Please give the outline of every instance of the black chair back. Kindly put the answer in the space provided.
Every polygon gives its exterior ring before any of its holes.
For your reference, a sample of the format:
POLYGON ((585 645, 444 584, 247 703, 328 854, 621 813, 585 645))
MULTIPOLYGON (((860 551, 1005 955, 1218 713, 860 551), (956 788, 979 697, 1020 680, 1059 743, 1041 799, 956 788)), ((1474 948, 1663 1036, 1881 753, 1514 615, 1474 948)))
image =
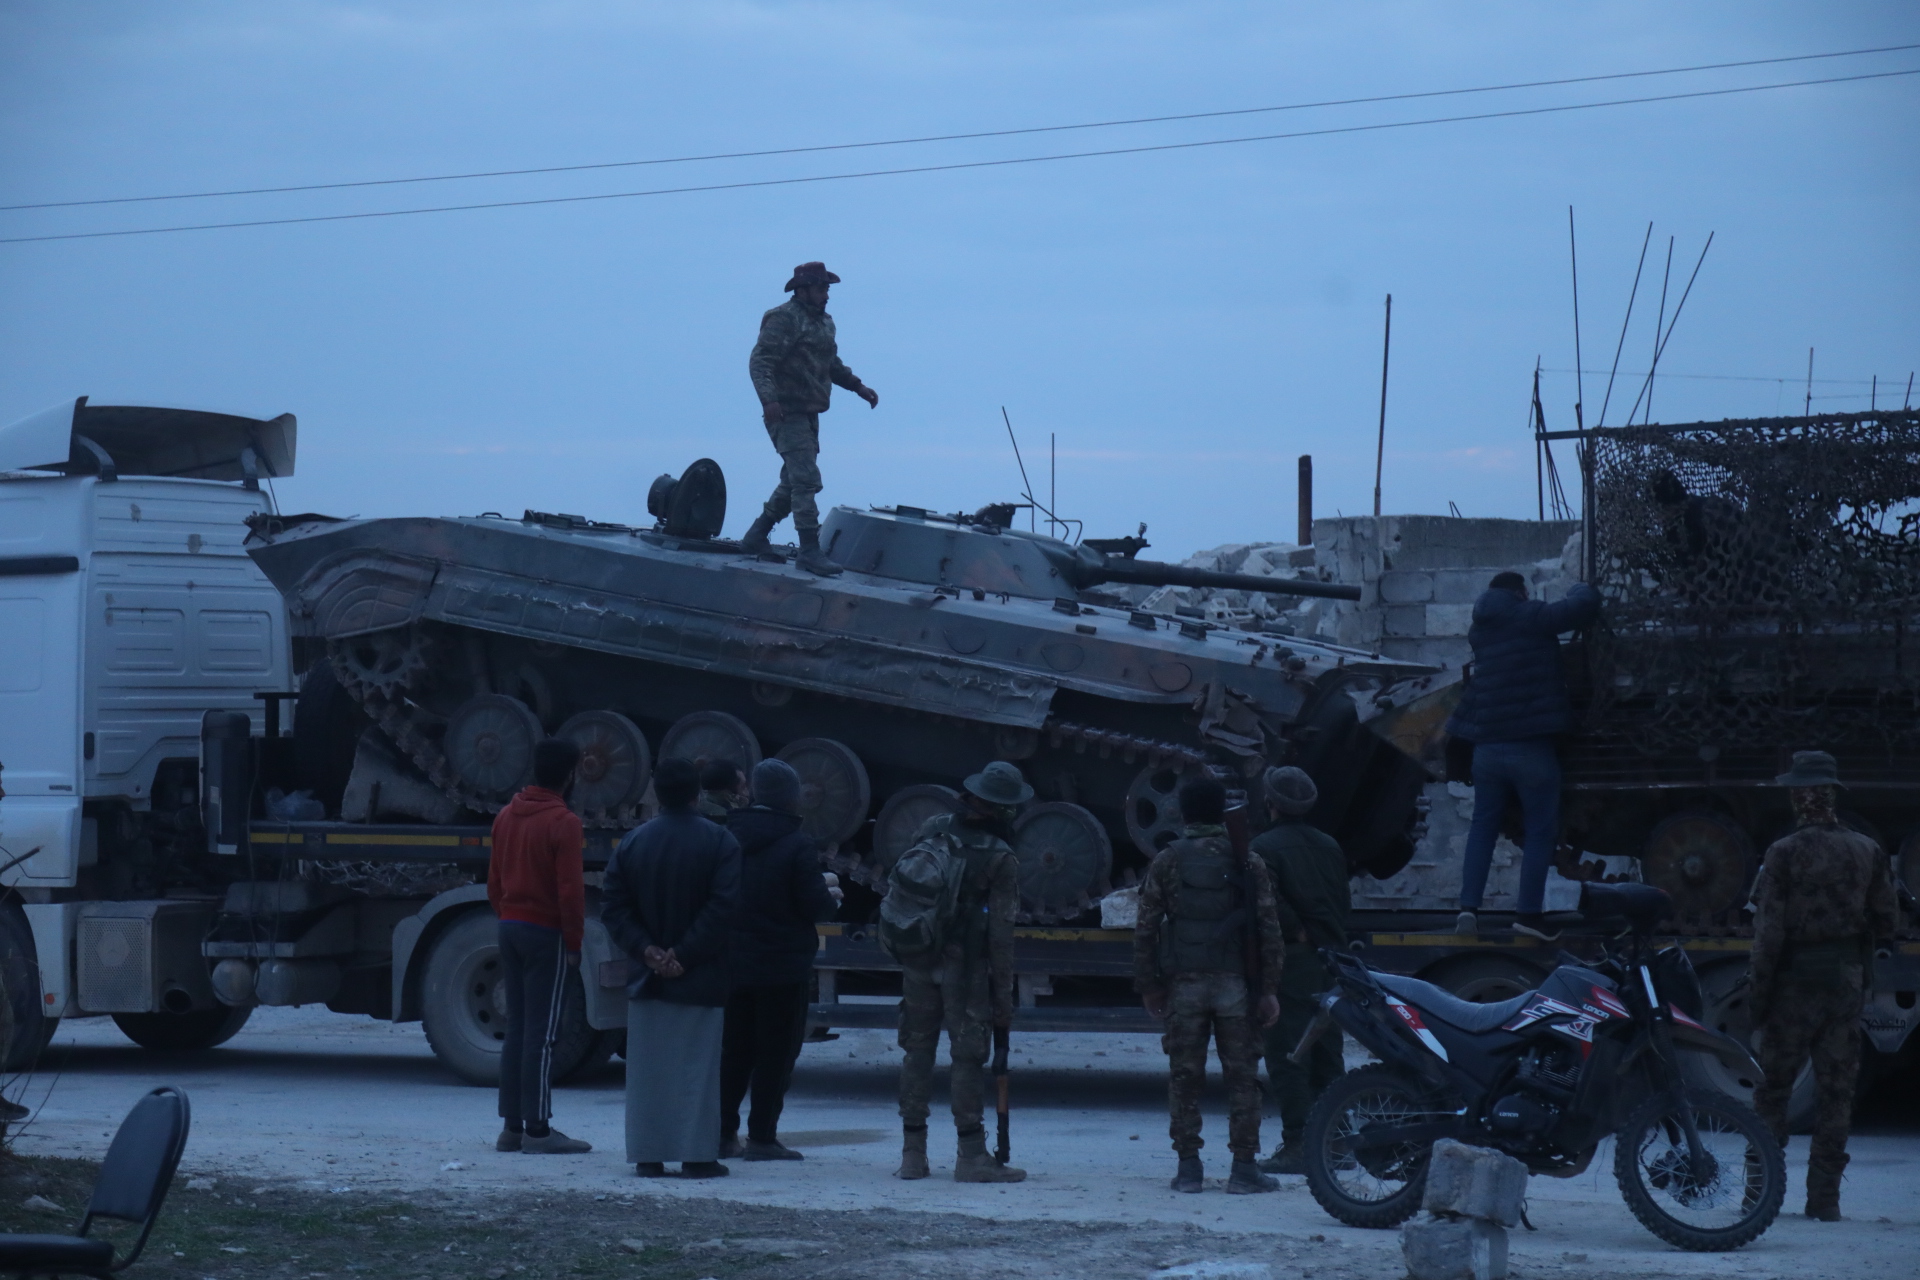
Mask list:
POLYGON ((139 1238, 116 1269, 131 1264, 139 1255, 157 1217, 183 1153, 190 1127, 190 1108, 187 1096, 174 1086, 161 1086, 146 1094, 122 1122, 102 1164, 80 1232, 83 1236, 94 1218, 101 1217, 143 1223, 139 1238))

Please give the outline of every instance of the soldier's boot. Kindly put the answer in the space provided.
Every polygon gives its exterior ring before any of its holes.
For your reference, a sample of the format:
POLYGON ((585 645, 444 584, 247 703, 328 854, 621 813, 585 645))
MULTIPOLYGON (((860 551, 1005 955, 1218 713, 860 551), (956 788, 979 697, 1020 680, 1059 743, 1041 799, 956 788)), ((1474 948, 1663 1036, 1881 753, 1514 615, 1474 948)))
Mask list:
POLYGON ((837 576, 843 572, 842 567, 828 559, 820 549, 817 528, 797 530, 800 548, 796 561, 797 566, 807 572, 820 576, 837 576))
POLYGON ((1258 1167, 1262 1172, 1270 1174, 1301 1175, 1306 1174, 1306 1149, 1302 1134, 1299 1130, 1283 1133, 1282 1145, 1270 1158, 1259 1162, 1258 1167))
POLYGON ((975 1183, 1017 1183, 1025 1180, 1027 1172, 1017 1167, 1000 1165, 986 1151, 984 1129, 960 1133, 958 1143, 959 1148, 953 1177, 956 1182, 975 1183))
POLYGON ((1201 1159, 1195 1155, 1180 1157, 1177 1172, 1170 1185, 1174 1191, 1186 1193, 1200 1193, 1204 1186, 1204 1171, 1201 1159))
POLYGON ((1840 1186, 1843 1172, 1850 1159, 1849 1155, 1843 1153, 1816 1160, 1810 1158, 1807 1175, 1806 1216, 1812 1219, 1829 1222, 1842 1220, 1839 1206, 1840 1186))
POLYGON ((901 1164, 895 1176, 904 1180, 926 1179, 930 1174, 927 1156, 927 1129, 925 1125, 917 1127, 906 1127, 903 1131, 903 1150, 901 1164))
POLYGON ((739 541, 743 550, 752 553, 760 553, 769 550, 769 535, 776 521, 763 511, 752 523, 739 541))
POLYGON ((1229 1194, 1253 1194, 1277 1191, 1279 1187, 1277 1179, 1262 1172, 1258 1164, 1252 1159, 1244 1159, 1236 1157, 1233 1161, 1226 1189, 1229 1194))

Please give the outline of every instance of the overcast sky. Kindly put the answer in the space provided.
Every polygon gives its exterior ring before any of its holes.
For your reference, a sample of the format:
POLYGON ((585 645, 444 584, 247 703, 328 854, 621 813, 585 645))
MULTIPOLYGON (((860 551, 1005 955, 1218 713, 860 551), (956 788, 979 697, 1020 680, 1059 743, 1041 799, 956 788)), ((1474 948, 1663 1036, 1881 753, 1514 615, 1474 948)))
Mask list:
MULTIPOLYGON (((1572 112, 1004 167, 409 217, 0 246, 0 423, 71 397, 299 416, 299 474, 277 485, 282 508, 373 515, 560 510, 640 522, 651 477, 711 455, 730 477, 729 533, 749 521, 778 471, 744 369, 757 324, 796 262, 823 258, 845 281, 833 292, 843 357, 882 397, 876 411, 841 393, 823 423, 824 502, 972 508, 1021 489, 999 410, 1009 411, 1038 487, 1057 433, 1059 509, 1105 536, 1148 522, 1156 555, 1293 534, 1295 456, 1315 455, 1320 514, 1371 510, 1383 295, 1395 298, 1384 484, 1386 510, 1532 517, 1536 491, 1526 408, 1531 369, 1542 360, 1549 426, 1570 426, 1575 392, 1566 208, 1578 213, 1584 365, 1609 367, 1647 222, 1655 236, 1607 421, 1620 421, 1648 363, 1668 236, 1676 237, 1670 311, 1709 232, 1716 237, 1663 359, 1652 413, 1668 421, 1800 411, 1811 345, 1816 408, 1865 409, 1872 376, 1896 405, 1920 353, 1920 76, 1572 112)), ((1020 3, 254 3, 8 2, 0 6, 0 204, 15 204, 608 162, 1262 107, 1920 42, 1912 3, 1020 3)), ((1919 51, 1552 88, 856 151, 320 192, 0 213, 0 238, 632 191, 1294 132, 1920 67, 1919 51)), ((1590 423, 1604 394, 1605 373, 1585 379, 1590 423)))

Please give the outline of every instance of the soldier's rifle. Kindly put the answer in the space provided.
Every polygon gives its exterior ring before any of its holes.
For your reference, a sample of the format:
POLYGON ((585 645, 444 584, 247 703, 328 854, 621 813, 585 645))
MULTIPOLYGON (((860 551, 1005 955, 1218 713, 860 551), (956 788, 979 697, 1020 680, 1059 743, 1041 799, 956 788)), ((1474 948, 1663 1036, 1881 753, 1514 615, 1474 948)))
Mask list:
POLYGON ((996 1085, 997 1138, 994 1156, 996 1163, 1002 1166, 1008 1165, 1010 1157, 1009 1110, 1009 1066, 1010 1032, 1008 1027, 996 1026, 993 1032, 993 1046, 992 1071, 996 1085))

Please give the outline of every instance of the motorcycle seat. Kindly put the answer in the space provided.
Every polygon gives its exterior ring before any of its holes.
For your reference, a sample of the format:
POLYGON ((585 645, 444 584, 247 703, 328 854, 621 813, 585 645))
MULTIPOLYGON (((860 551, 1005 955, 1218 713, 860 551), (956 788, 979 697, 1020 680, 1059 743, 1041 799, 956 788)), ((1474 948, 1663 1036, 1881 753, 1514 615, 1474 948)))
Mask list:
POLYGON ((1490 1003, 1477 1003, 1461 999, 1433 984, 1417 979, 1375 971, 1374 977, 1383 988, 1419 1009, 1462 1031, 1480 1033, 1496 1029, 1515 1015, 1534 993, 1525 992, 1508 1000, 1490 1003))

